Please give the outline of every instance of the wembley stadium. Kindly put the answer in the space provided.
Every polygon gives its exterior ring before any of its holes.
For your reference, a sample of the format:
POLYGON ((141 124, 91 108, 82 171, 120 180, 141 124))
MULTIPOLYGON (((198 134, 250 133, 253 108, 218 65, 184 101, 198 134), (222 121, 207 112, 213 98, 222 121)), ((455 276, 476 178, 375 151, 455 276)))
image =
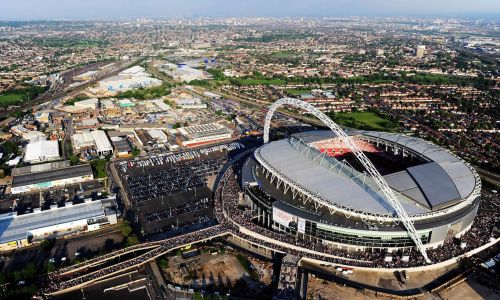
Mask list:
POLYGON ((273 230, 316 239, 329 246, 349 251, 384 249, 390 251, 403 251, 416 247, 425 256, 426 251, 442 245, 451 238, 459 238, 471 228, 479 206, 481 190, 481 181, 475 170, 467 163, 447 150, 422 139, 393 133, 353 130, 347 131, 316 130, 294 134, 284 139, 269 142, 267 125, 264 145, 256 149, 252 155, 246 159, 241 168, 241 183, 245 202, 254 212, 255 222, 262 226, 273 230))

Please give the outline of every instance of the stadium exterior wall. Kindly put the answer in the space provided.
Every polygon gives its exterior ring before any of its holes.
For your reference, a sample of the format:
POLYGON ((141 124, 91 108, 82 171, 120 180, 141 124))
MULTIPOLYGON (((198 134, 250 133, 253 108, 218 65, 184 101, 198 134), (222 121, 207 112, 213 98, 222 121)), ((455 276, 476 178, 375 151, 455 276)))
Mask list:
MULTIPOLYGON (((418 230, 416 231, 423 236, 428 236, 429 240, 424 245, 426 249, 435 248, 443 244, 448 238, 455 237, 459 237, 469 230, 477 213, 478 205, 457 220, 449 222, 437 222, 441 225, 418 230), (454 229, 450 229, 456 224, 454 229)), ((368 238, 373 237, 378 237, 388 239, 392 237, 396 238, 401 237, 407 237, 409 242, 409 237, 406 231, 403 229, 391 231, 376 231, 353 229, 335 226, 330 224, 317 223, 316 221, 308 219, 303 216, 298 216, 287 210, 286 213, 292 215, 295 220, 301 219, 305 222, 316 223, 316 226, 320 225, 323 229, 327 229, 340 234, 355 235, 368 238)), ((273 209, 269 209, 263 206, 259 199, 255 199, 251 193, 245 192, 245 197, 251 206, 261 217, 260 221, 265 225, 279 231, 286 231, 291 229, 282 224, 278 223, 273 216, 273 209)), ((303 233, 306 236, 320 239, 325 243, 340 248, 347 249, 351 251, 364 250, 368 248, 377 248, 386 249, 390 252, 413 247, 408 245, 394 246, 366 246, 354 243, 350 244, 342 243, 303 233)), ((300 234, 297 230, 295 233, 300 234)))

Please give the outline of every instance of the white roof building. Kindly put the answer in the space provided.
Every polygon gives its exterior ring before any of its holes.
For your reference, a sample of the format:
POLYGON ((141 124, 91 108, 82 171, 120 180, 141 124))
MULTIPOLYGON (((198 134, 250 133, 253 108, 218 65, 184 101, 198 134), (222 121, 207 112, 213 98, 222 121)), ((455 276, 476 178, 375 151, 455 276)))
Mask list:
POLYGON ((115 107, 115 105, 113 101, 114 100, 107 99, 104 99, 100 100, 100 102, 101 108, 106 109, 110 109, 115 107))
POLYGON ((99 102, 100 101, 96 98, 90 98, 92 99, 88 99, 80 101, 74 103, 74 106, 77 107, 87 109, 96 109, 99 102))
POLYGON ((119 73, 119 76, 134 77, 142 77, 149 76, 149 75, 143 67, 139 66, 133 66, 133 67, 126 69, 119 73))
POLYGON ((113 152, 113 148, 105 132, 101 130, 96 130, 88 132, 83 132, 79 134, 73 134, 72 139, 74 149, 78 152, 85 148, 95 148, 97 152, 101 155, 105 155, 113 152))
POLYGON ((97 151, 102 154, 110 153, 114 150, 105 132, 101 130, 96 130, 91 132, 93 138, 96 146, 97 151))
POLYGON ((56 160, 60 159, 59 146, 58 141, 46 140, 31 142, 27 144, 25 154, 24 161, 26 162, 35 163, 56 160))

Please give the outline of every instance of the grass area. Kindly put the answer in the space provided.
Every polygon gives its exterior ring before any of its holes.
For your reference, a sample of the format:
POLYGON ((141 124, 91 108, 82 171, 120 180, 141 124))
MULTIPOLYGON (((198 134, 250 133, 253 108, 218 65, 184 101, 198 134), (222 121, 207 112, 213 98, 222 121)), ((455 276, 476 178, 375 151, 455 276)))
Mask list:
POLYGON ((0 107, 6 107, 12 105, 16 105, 23 101, 27 100, 31 100, 37 97, 37 96, 45 91, 45 87, 37 86, 32 86, 30 87, 25 87, 17 89, 13 89, 0 94, 0 107))
POLYGON ((228 298, 227 296, 209 295, 203 295, 199 292, 195 292, 193 296, 193 299, 198 300, 227 300, 228 298))
POLYGON ((302 94, 310 93, 310 90, 308 89, 288 89, 284 91, 291 96, 300 96, 302 94))
POLYGON ((21 94, 6 94, 4 95, 0 95, 0 106, 4 106, 13 105, 19 102, 24 99, 25 95, 21 94))
POLYGON ((271 54, 272 57, 277 58, 294 58, 298 56, 296 52, 292 51, 279 51, 271 54))
POLYGON ((374 112, 365 111, 363 112, 339 113, 331 114, 330 115, 335 122, 341 125, 345 126, 359 129, 372 130, 378 130, 393 131, 398 128, 398 124, 390 120, 385 118, 374 112))
POLYGON ((92 169, 94 173, 94 176, 98 178, 103 178, 107 177, 107 172, 106 174, 105 168, 107 161, 106 159, 96 159, 98 160, 93 160, 91 163, 92 169))

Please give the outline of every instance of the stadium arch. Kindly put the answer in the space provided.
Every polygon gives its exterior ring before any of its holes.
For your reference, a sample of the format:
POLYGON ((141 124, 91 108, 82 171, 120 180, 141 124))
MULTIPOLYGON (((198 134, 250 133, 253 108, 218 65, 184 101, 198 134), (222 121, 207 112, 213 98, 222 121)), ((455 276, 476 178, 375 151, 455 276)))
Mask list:
POLYGON ((312 105, 304 101, 293 98, 281 98, 273 103, 270 107, 265 118, 264 131, 264 143, 269 143, 269 134, 272 118, 277 109, 283 106, 287 105, 304 110, 318 118, 324 125, 330 128, 342 141, 355 156, 376 183, 384 195, 387 202, 394 210, 418 249, 427 263, 431 263, 422 241, 417 232, 414 225, 409 216, 400 203, 395 194, 367 156, 362 152, 341 127, 331 120, 328 116, 312 105))

